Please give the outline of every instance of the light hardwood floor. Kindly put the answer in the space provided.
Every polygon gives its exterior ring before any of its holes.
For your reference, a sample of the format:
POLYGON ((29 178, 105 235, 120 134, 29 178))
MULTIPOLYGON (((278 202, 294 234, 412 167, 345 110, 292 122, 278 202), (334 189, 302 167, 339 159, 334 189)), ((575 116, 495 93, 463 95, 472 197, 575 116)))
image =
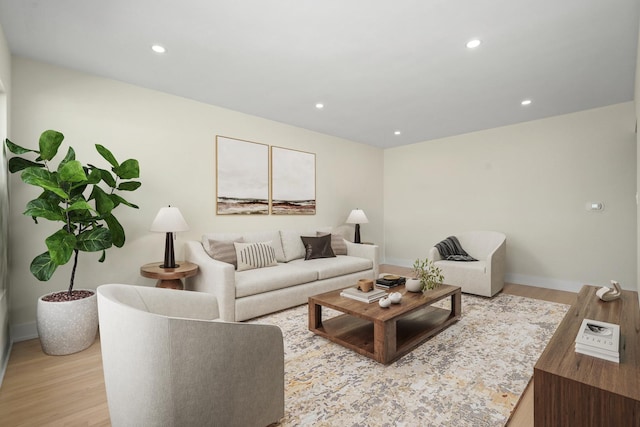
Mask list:
MULTIPOLYGON (((99 339, 89 349, 76 354, 65 356, 47 356, 41 351, 40 342, 37 339, 14 343, 0 392, 0 425, 5 427, 32 426, 110 426, 102 368, 99 339)), ((503 292, 522 296, 567 304, 571 304, 575 300, 576 293, 557 291, 520 285, 506 284, 503 292)), ((533 426, 533 388, 531 383, 523 395, 507 426, 525 427, 533 426)), ((409 274, 409 269, 398 267, 383 265, 380 271, 393 274, 409 274)))

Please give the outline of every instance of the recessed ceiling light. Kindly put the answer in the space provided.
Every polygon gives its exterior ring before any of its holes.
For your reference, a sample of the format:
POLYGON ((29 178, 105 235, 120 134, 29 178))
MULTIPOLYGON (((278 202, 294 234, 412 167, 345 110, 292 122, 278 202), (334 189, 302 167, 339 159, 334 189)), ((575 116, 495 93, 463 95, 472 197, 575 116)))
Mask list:
POLYGON ((526 106, 530 105, 532 102, 532 100, 530 99, 526 99, 521 102, 521 105, 526 106))
POLYGON ((316 103, 315 106, 317 109, 322 109, 324 108, 324 104, 322 103, 316 103))
POLYGON ((478 47, 481 43, 482 42, 478 39, 474 39, 467 42, 466 47, 472 49, 478 47))
POLYGON ((164 53, 166 52, 166 48, 160 45, 156 44, 154 46, 153 44, 151 48, 154 52, 159 53, 164 53))
POLYGON ((397 130, 395 132, 394 130, 394 135, 401 135, 401 131, 397 130))

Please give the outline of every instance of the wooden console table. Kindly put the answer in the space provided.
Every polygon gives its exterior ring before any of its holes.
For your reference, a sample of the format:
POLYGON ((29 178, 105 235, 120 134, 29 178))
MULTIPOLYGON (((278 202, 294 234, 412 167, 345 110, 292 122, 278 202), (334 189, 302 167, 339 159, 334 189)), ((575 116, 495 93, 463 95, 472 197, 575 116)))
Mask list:
POLYGON ((536 427, 549 426, 630 426, 640 427, 640 312, 637 292, 624 291, 620 299, 609 302, 601 301, 596 295, 597 287, 583 286, 574 305, 570 309, 559 326, 534 368, 534 423, 536 427), (584 318, 619 324, 621 337, 619 364, 598 358, 576 353, 574 349, 575 338, 584 318))

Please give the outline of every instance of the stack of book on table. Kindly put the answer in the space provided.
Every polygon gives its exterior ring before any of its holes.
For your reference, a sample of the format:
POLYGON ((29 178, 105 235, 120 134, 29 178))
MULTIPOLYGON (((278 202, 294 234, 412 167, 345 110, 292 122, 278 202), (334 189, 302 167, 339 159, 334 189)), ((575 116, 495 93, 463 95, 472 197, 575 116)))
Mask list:
POLYGON ((575 351, 579 353, 619 363, 619 355, 620 329, 619 325, 598 321, 588 319, 584 319, 581 326, 575 341, 575 351))
POLYGON ((376 280, 376 286, 388 289, 394 287, 405 284, 406 278, 401 276, 391 275, 384 275, 376 280))
POLYGON ((342 291, 340 295, 345 297, 364 302, 369 303, 377 301, 387 295, 385 291, 381 289, 373 289, 368 292, 363 292, 357 288, 347 288, 342 291))

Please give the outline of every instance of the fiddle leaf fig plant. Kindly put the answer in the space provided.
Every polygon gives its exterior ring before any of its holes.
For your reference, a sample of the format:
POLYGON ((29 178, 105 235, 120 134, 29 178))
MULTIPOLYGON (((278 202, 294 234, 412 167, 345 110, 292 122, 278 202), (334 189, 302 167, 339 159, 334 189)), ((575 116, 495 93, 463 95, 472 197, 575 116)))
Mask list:
POLYGON ((112 212, 119 206, 124 205, 135 209, 139 207, 122 198, 117 192, 137 190, 141 185, 139 181, 139 164, 137 160, 129 159, 119 163, 111 152, 99 143, 94 146, 100 155, 111 166, 110 171, 90 164, 84 165, 76 159, 74 148, 69 147, 65 156, 55 167, 51 162, 55 158, 64 139, 63 133, 53 130, 47 130, 40 135, 38 150, 24 148, 5 139, 7 149, 16 156, 9 159, 8 166, 11 173, 21 172, 21 180, 42 190, 37 198, 28 202, 24 214, 32 217, 36 225, 40 218, 60 223, 60 229, 45 239, 46 251, 34 258, 30 266, 31 273, 40 281, 48 281, 59 266, 66 264, 73 258, 73 265, 68 290, 69 300, 72 295, 79 252, 103 252, 98 262, 104 262, 107 249, 113 246, 122 247, 126 241, 124 229, 112 212), (34 161, 21 156, 27 154, 35 157, 34 161))
POLYGON ((422 292, 434 289, 444 282, 444 278, 441 269, 437 266, 432 261, 426 258, 424 260, 416 259, 413 265, 413 272, 416 278, 420 280, 422 292))

